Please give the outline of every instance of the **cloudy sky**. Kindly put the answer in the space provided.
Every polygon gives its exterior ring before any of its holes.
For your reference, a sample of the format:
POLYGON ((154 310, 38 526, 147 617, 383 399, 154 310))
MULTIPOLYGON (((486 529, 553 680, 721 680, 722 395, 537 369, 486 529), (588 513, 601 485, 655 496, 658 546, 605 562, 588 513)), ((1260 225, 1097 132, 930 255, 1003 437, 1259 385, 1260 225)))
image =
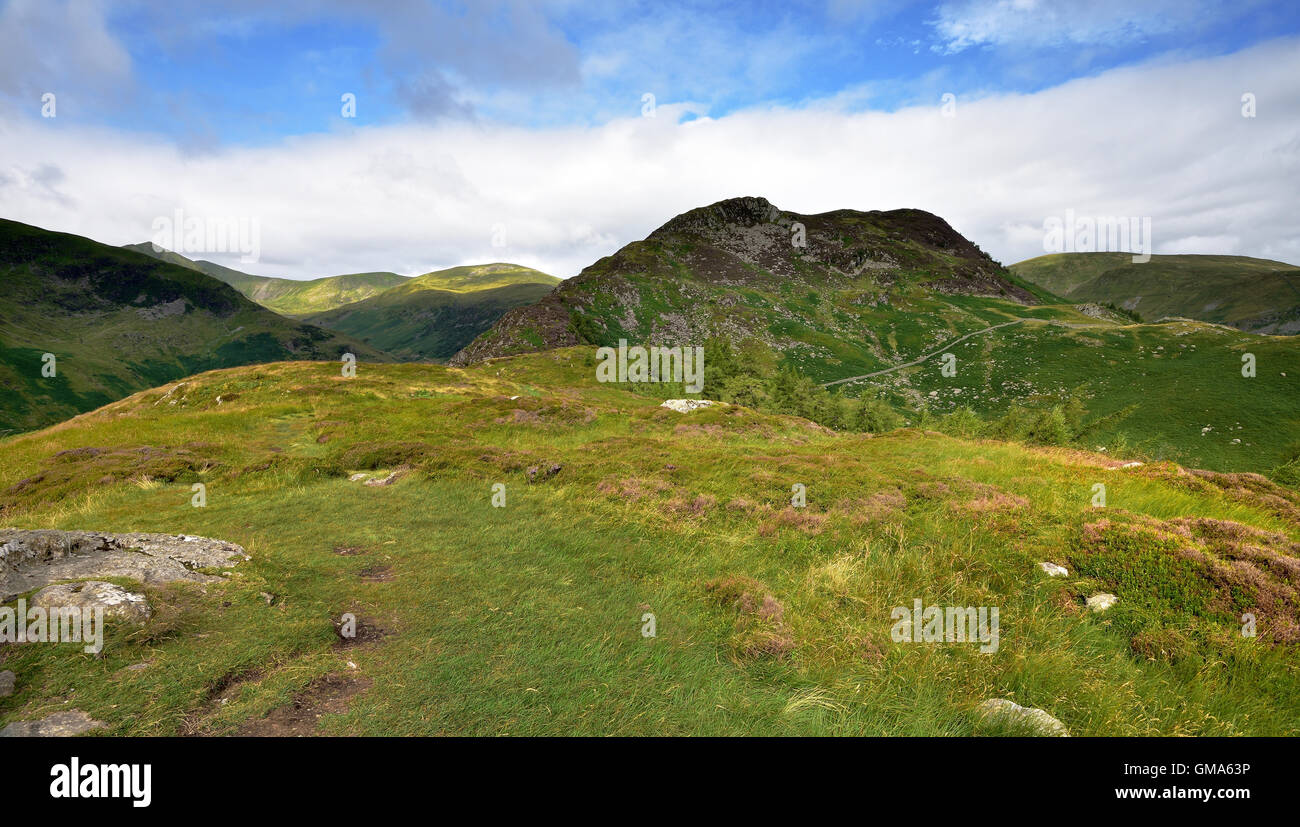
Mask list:
POLYGON ((117 244, 148 240, 178 214, 209 228, 242 222, 259 233, 256 262, 214 249, 181 250, 250 272, 299 278, 381 269, 411 274, 464 263, 510 260, 566 277, 685 210, 736 195, 763 195, 787 211, 917 207, 937 214, 1006 264, 1043 253, 1044 220, 1064 215, 1150 217, 1156 252, 1231 253, 1300 262, 1300 6, 1292 0, 1072 0, 654 2, 355 0, 276 5, 257 0, 0 0, 0 216, 117 244))

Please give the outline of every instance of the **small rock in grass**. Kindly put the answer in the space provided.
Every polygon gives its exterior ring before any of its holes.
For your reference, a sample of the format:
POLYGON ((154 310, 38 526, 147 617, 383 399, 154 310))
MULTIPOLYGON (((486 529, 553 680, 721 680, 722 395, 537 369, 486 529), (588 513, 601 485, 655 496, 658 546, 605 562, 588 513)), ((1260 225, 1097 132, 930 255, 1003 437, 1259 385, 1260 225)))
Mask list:
POLYGON ((0 698, 8 697, 14 694, 16 682, 16 676, 14 672, 6 670, 0 672, 0 698))
POLYGON ((1069 737, 1068 728, 1058 719, 1041 709, 1024 707, 1007 699, 996 698, 985 701, 979 708, 980 715, 987 720, 1002 721, 1009 723, 1026 725, 1041 735, 1060 737, 1069 737))
POLYGON ((721 403, 709 400, 685 399, 670 399, 662 403, 661 407, 667 408, 682 413, 690 412, 698 409, 710 407, 721 403))
POLYGON ((1069 572, 1065 567, 1049 562, 1040 562, 1040 567, 1049 577, 1068 576, 1069 572))
POLYGON ((105 724, 94 720, 80 710, 75 709, 56 713, 40 721, 32 722, 21 721, 12 723, 0 730, 0 737, 66 737, 78 735, 97 729, 104 728, 105 724))
POLYGON ((1116 595, 1108 593, 1099 593, 1088 598, 1086 602, 1087 606, 1095 613, 1103 612, 1117 603, 1118 599, 1116 595))
POLYGON ((405 475, 406 468, 399 468, 392 471, 386 476, 382 478, 369 479, 364 482, 364 485, 373 487, 390 485, 398 479, 405 475))

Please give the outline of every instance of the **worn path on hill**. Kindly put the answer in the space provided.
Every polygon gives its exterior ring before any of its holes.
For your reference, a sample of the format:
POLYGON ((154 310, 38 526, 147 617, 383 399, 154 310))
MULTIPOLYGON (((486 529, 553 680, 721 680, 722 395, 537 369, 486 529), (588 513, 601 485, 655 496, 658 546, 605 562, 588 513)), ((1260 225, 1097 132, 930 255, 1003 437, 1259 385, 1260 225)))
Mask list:
POLYGON ((947 343, 942 347, 909 362, 870 373, 832 381, 821 385, 821 387, 827 387, 874 377, 917 365, 934 356, 945 352, 954 346, 972 337, 1000 328, 1028 321, 1039 321, 1054 325, 1076 328, 1082 328, 1104 326, 1084 323, 1074 323, 1026 317, 1021 317, 969 333, 947 343))

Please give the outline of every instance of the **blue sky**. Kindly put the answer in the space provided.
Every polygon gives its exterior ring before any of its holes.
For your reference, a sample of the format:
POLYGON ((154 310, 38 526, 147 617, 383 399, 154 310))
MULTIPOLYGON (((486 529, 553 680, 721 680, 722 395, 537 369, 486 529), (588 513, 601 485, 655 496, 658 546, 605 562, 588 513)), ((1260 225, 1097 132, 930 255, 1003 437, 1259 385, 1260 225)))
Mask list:
MULTIPOLYGON (((64 92, 64 118, 164 135, 195 148, 260 143, 351 126, 463 119, 534 127, 599 123, 640 111, 643 94, 652 92, 659 103, 688 102, 714 118, 754 106, 795 107, 841 95, 844 107, 890 111, 950 93, 965 99, 1000 92, 1029 92, 1169 54, 1185 57, 1227 54, 1264 39, 1300 32, 1300 5, 1293 2, 1147 2, 1056 3, 1005 0, 941 3, 881 0, 601 3, 555 2, 328 2, 285 8, 237 0, 201 3, 183 2, 68 3, 71 12, 98 18, 129 60, 95 71, 93 52, 83 63, 52 54, 5 81, 10 97, 54 88, 64 92), (341 118, 340 96, 349 91, 359 98, 355 125, 341 118)), ((8 0, 4 15, 17 18, 31 0, 8 0)), ((56 14, 61 0, 51 0, 48 12, 26 11, 34 19, 56 14)))
POLYGON ((763 195, 788 210, 921 208, 931 210, 1007 264, 1041 252, 1044 220, 1064 213, 1152 217, 1157 252, 1233 252, 1300 263, 1295 193, 1300 191, 1300 3, 1259 0, 1053 0, 658 2, 351 0, 272 4, 259 0, 0 0, 0 215, 117 244, 144 240, 156 218, 175 212, 256 221, 262 232, 261 260, 244 266, 220 249, 195 254, 252 272, 299 277, 375 269, 412 273, 477 261, 508 259, 566 277, 690 207, 737 195, 763 195), (356 118, 342 117, 343 94, 356 95, 356 118), (1241 113, 1246 94, 1258 98, 1258 116, 1241 113), (57 117, 42 116, 47 93, 57 100, 57 117), (655 118, 644 117, 645 94, 655 96, 655 118))

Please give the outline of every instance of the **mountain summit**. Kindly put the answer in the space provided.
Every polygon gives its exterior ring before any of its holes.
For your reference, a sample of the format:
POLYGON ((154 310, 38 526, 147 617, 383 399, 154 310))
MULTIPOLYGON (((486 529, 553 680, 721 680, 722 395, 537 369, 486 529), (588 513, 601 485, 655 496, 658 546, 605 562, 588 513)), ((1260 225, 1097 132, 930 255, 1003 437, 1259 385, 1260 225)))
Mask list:
POLYGON ((621 338, 636 342, 683 343, 719 334, 758 338, 784 352, 805 345, 832 359, 823 339, 859 340, 868 310, 909 298, 924 302, 947 295, 980 296, 1017 304, 1037 302, 1035 294, 938 216, 916 209, 862 212, 844 209, 810 216, 782 210, 761 196, 729 199, 676 216, 646 237, 591 265, 536 304, 510 311, 494 326, 453 358, 452 364, 466 364, 493 357, 583 343, 612 344, 621 338))

